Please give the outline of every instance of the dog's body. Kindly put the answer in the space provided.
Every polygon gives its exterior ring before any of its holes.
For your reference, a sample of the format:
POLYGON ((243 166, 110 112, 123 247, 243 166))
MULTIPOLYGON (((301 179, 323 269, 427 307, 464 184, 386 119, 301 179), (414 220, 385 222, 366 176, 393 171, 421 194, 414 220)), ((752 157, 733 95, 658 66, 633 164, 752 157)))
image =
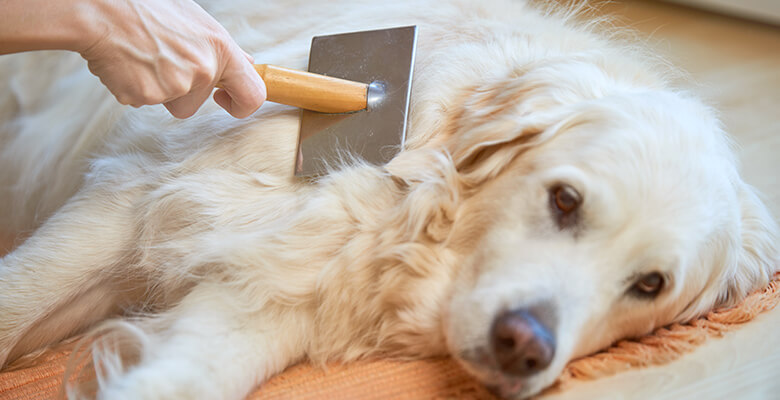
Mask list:
POLYGON ((717 306, 731 304, 765 283, 777 267, 777 227, 751 189, 739 179, 728 141, 709 110, 690 97, 672 90, 646 57, 624 45, 616 45, 558 16, 545 16, 517 2, 395 2, 391 5, 232 2, 203 4, 258 61, 303 68, 312 35, 417 23, 420 30, 408 146, 385 168, 354 162, 311 185, 292 179, 298 112, 268 103, 251 119, 237 122, 211 104, 187 121, 174 120, 160 107, 129 110, 115 103, 75 54, 34 53, 0 58, 0 111, 0 198, 9 205, 0 209, 0 220, 9 231, 33 233, 22 245, 0 261, 0 365, 87 328, 123 310, 130 315, 108 325, 132 340, 120 347, 138 364, 124 365, 109 349, 96 347, 101 362, 100 395, 107 399, 198 398, 239 398, 267 378, 302 358, 349 360, 372 355, 412 357, 452 354, 471 372, 506 396, 534 394, 552 382, 568 360, 668 323, 687 320, 717 306))

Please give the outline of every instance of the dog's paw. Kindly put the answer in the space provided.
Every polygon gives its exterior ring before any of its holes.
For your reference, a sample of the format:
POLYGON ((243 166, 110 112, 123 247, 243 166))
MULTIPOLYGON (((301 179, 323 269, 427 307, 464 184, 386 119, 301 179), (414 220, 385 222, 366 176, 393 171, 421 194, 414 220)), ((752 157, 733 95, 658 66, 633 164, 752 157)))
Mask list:
POLYGON ((100 385, 97 398, 104 400, 162 400, 207 399, 218 399, 225 398, 224 394, 218 392, 216 384, 211 383, 208 377, 200 376, 192 370, 192 366, 178 363, 158 363, 153 366, 142 366, 130 369, 127 373, 118 376, 100 385))

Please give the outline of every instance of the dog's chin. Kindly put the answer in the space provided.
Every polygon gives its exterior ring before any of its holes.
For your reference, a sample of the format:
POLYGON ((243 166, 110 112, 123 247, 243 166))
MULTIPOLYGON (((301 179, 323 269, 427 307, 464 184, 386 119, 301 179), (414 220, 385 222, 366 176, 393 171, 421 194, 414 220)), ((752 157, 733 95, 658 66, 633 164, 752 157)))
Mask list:
POLYGON ((478 365, 461 360, 461 363, 469 373, 476 377, 490 392, 502 399, 518 399, 523 398, 525 384, 524 379, 507 375, 490 367, 478 365))
POLYGON ((455 357, 466 371, 476 378, 489 390, 495 395, 505 399, 516 399, 523 398, 525 392, 525 379, 519 377, 508 375, 500 371, 492 357, 483 351, 469 351, 461 353, 461 357, 455 357))
POLYGON ((518 378, 507 378, 504 382, 494 385, 490 385, 486 384, 487 389, 496 396, 503 399, 523 399, 523 381, 518 378))
POLYGON ((467 352, 461 352, 459 357, 455 357, 464 369, 470 374, 476 378, 489 390, 495 395, 503 399, 524 399, 534 395, 539 392, 552 382, 546 379, 550 377, 549 370, 543 371, 527 377, 519 377, 506 374, 500 371, 492 357, 485 352, 477 351, 469 351, 467 352))

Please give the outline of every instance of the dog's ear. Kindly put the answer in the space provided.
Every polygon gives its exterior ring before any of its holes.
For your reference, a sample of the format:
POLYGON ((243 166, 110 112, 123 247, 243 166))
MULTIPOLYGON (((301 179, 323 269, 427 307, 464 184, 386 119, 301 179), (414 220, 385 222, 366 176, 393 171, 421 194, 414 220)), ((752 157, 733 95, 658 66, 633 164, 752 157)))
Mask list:
POLYGON ((514 159, 525 150, 552 136, 554 127, 566 119, 562 111, 553 85, 533 84, 527 79, 514 77, 486 84, 469 89, 460 103, 449 114, 445 129, 445 147, 451 156, 456 169, 467 183, 474 186, 497 175, 514 159))
POLYGON ((737 254, 734 260, 736 264, 726 276, 726 288, 720 295, 717 306, 724 307, 732 306, 743 299, 746 295, 755 290, 765 287, 775 274, 780 271, 780 249, 778 227, 775 221, 752 187, 740 181, 741 186, 739 196, 741 217, 740 222, 740 239, 741 245, 737 250, 737 254))
POLYGON ((543 96, 530 96, 526 80, 509 78, 466 90, 456 107, 446 112, 445 130, 432 145, 403 152, 386 165, 385 169, 396 184, 398 188, 406 193, 407 212, 398 219, 408 221, 405 231, 410 233, 409 240, 416 240, 422 233, 437 243, 445 240, 449 234, 451 225, 463 195, 463 189, 477 186, 486 180, 496 176, 519 154, 545 135, 550 124, 555 118, 544 112, 546 108, 537 103, 543 96))

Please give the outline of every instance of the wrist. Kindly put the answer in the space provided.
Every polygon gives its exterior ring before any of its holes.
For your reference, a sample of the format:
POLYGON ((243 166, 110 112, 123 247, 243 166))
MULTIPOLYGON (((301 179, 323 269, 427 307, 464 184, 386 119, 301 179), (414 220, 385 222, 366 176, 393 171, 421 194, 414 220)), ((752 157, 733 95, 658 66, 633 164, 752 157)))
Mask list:
POLYGON ((108 32, 105 15, 99 1, 87 0, 71 0, 71 9, 68 14, 69 16, 61 28, 63 33, 62 49, 77 52, 83 55, 83 53, 92 47, 108 32))

